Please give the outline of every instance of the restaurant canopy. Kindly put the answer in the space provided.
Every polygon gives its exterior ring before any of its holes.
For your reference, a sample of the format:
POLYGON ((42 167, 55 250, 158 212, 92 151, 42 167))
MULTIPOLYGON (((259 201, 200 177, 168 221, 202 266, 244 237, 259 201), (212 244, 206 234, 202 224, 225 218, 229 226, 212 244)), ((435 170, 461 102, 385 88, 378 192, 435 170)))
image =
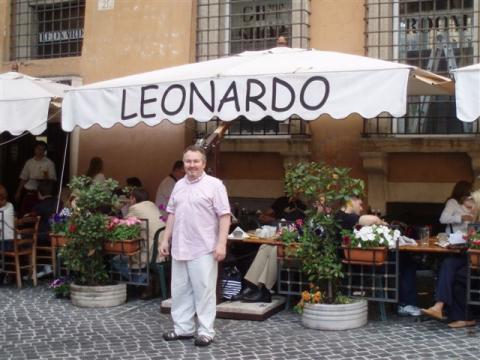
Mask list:
POLYGON ((467 122, 472 122, 480 117, 480 64, 477 64, 452 70, 455 80, 455 91, 457 115, 458 119, 467 122))
POLYGON ((9 72, 0 74, 0 132, 8 131, 13 135, 18 135, 26 131, 28 131, 35 135, 41 134, 46 128, 50 106, 60 107, 60 100, 63 96, 65 90, 71 87, 67 85, 61 84, 45 79, 37 78, 29 76, 16 72, 9 72))
POLYGON ((305 120, 314 120, 324 113, 336 118, 344 118, 355 112, 368 119, 386 111, 396 117, 406 114, 407 95, 444 95, 453 93, 453 86, 449 79, 422 70, 412 66, 359 56, 333 52, 279 47, 263 51, 253 51, 218 59, 183 65, 91 84, 69 90, 64 99, 62 113, 62 128, 71 132, 75 127, 88 128, 96 124, 108 129, 117 123, 130 127, 142 122, 152 126, 166 119, 173 123, 180 123, 189 118, 204 122, 216 117, 227 122, 242 116, 254 121, 270 116, 277 120, 284 120, 295 114, 305 120))

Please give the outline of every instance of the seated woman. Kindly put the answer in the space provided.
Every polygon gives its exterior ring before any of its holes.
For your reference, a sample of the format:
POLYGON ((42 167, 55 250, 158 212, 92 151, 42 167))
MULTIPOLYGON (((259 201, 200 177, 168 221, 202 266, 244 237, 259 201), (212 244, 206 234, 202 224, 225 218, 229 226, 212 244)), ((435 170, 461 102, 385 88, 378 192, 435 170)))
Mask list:
POLYGON ((13 251, 14 227, 14 209, 12 204, 8 200, 8 194, 4 186, 0 185, 0 212, 3 212, 3 218, 0 214, 0 241, 2 242, 0 245, 0 251, 13 251))
MULTIPOLYGON (((461 328, 475 325, 475 321, 471 319, 466 302, 466 291, 467 259, 465 255, 451 255, 444 259, 441 265, 439 273, 436 295, 436 303, 431 307, 427 309, 421 309, 423 314, 440 320, 444 318, 442 310, 446 309, 448 314, 449 322, 448 326, 452 328, 461 328)), ((458 181, 455 186, 450 197, 446 202, 445 207, 440 217, 440 222, 446 225, 446 233, 452 233, 459 231, 466 233, 469 222, 472 222, 476 216, 469 203, 469 198, 472 184, 466 181, 458 181)))

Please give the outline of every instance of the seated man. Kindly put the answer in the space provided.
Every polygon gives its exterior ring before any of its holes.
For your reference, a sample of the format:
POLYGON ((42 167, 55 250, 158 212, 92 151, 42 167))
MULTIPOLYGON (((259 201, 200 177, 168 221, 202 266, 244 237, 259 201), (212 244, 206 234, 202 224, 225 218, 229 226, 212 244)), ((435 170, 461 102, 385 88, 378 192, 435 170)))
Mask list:
MULTIPOLYGON (((255 257, 244 278, 246 285, 242 292, 232 298, 233 301, 240 300, 244 302, 271 302, 271 295, 270 291, 277 281, 277 270, 278 266, 277 257, 277 246, 265 245, 261 245, 255 257)), ((282 219, 289 221, 293 221, 305 218, 304 210, 306 210, 306 206, 299 199, 292 199, 284 196, 275 200, 270 209, 260 216, 260 222, 272 224, 282 219)))
MULTIPOLYGON (((421 314, 420 310, 416 305, 416 263, 411 258, 410 254, 401 253, 399 259, 399 290, 398 315, 417 316, 421 314)), ((341 229, 352 230, 356 225, 367 226, 376 224, 379 225, 385 225, 386 223, 378 217, 374 215, 361 215, 363 208, 363 201, 359 198, 354 196, 334 215, 341 229)), ((341 243, 340 228, 337 238, 340 246, 341 243)))
MULTIPOLYGON (((134 188, 131 192, 129 198, 129 206, 127 214, 127 217, 135 217, 148 220, 148 242, 149 254, 153 254, 153 248, 154 236, 157 230, 165 226, 165 223, 160 219, 161 215, 160 211, 154 203, 148 200, 148 195, 147 191, 141 188, 134 188)), ((126 265, 129 263, 131 269, 141 269, 145 267, 148 260, 146 257, 146 253, 143 252, 140 257, 132 257, 131 259, 117 258, 114 262, 115 268, 121 272, 124 277, 128 278, 128 268, 126 265)), ((150 282, 145 290, 141 295, 141 299, 148 299, 158 294, 158 279, 156 279, 156 273, 152 271, 150 279, 150 282)), ((162 262, 166 259, 158 253, 156 262, 162 262)))

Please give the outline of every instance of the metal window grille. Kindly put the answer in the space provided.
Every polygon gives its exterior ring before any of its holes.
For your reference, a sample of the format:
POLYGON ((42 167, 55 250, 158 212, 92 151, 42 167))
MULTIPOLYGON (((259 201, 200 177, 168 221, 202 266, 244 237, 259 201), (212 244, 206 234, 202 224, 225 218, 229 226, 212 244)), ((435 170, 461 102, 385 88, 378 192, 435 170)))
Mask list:
POLYGON ((274 47, 279 36, 285 36, 289 45, 293 47, 307 48, 309 43, 309 16, 310 0, 199 0, 197 7, 197 61, 207 60, 238 53, 248 50, 260 50, 274 47))
POLYGON ((11 29, 10 56, 11 60, 38 59, 77 56, 81 55, 84 31, 85 0, 12 0, 11 11, 11 29))
MULTIPOLYGON (((451 69, 480 62, 480 29, 479 25, 480 13, 480 0, 367 0, 365 4, 365 52, 367 56, 414 65, 448 77, 451 69)), ((445 96, 418 96, 409 98, 408 112, 405 117, 397 118, 386 116, 365 120, 365 134, 437 134, 470 133, 478 131, 478 122, 473 124, 463 124, 455 117, 455 102, 453 97, 445 96)))
MULTIPOLYGON (((309 44, 309 32, 310 0, 199 0, 197 7, 197 28, 196 57, 197 61, 213 59, 238 53, 249 50, 260 50, 275 47, 278 36, 285 36, 289 46, 301 48, 307 48, 309 44)), ((252 124, 245 119, 237 119, 229 130, 229 135, 289 135, 292 129, 296 129, 294 120, 293 127, 288 120, 284 123, 279 123, 272 118, 260 120, 252 124)), ((214 131, 218 122, 213 121, 206 124, 197 123, 197 135, 207 135, 214 131)), ((301 134, 305 133, 305 126, 301 125, 301 134)))

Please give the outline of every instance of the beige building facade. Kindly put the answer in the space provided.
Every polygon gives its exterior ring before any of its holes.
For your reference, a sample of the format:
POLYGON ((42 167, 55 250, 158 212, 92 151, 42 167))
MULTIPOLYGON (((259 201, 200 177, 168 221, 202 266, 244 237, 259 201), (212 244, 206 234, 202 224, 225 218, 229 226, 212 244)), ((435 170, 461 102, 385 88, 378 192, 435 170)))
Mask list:
MULTIPOLYGON (((218 0, 76 0, 67 2, 77 4, 82 15, 69 22, 64 0, 0 0, 0 70, 5 73, 17 63, 20 72, 35 76, 71 79, 72 84, 84 84, 217 57, 245 50, 267 48, 273 45, 278 35, 286 36, 291 46, 350 53, 410 63, 444 74, 453 59, 457 67, 479 61, 479 0, 309 0, 260 0, 254 1, 218 0), (446 45, 450 51, 435 57, 436 47, 446 45), (64 22, 63 28, 56 25, 58 17, 64 22)), ((465 128, 451 113, 453 99, 422 98, 411 100, 407 117, 392 120, 388 115, 374 119, 364 119, 354 114, 340 121, 324 116, 307 124, 293 119, 289 124, 269 125, 244 132, 233 126, 221 144, 217 175, 224 180, 232 198, 274 198, 283 194, 283 177, 286 164, 309 159, 352 168, 352 174, 367 181, 368 203, 385 214, 392 204, 443 203, 455 182, 462 179, 472 180, 480 174, 480 149, 477 124, 465 128)), ((189 122, 176 126, 166 121, 154 127, 142 125, 127 129, 120 124, 108 130, 96 126, 86 130, 75 130, 70 137, 70 174, 85 173, 90 157, 101 156, 105 163, 105 174, 123 183, 128 176, 139 176, 153 197, 157 185, 169 172, 171 164, 181 156, 184 148, 216 126, 189 122)))

